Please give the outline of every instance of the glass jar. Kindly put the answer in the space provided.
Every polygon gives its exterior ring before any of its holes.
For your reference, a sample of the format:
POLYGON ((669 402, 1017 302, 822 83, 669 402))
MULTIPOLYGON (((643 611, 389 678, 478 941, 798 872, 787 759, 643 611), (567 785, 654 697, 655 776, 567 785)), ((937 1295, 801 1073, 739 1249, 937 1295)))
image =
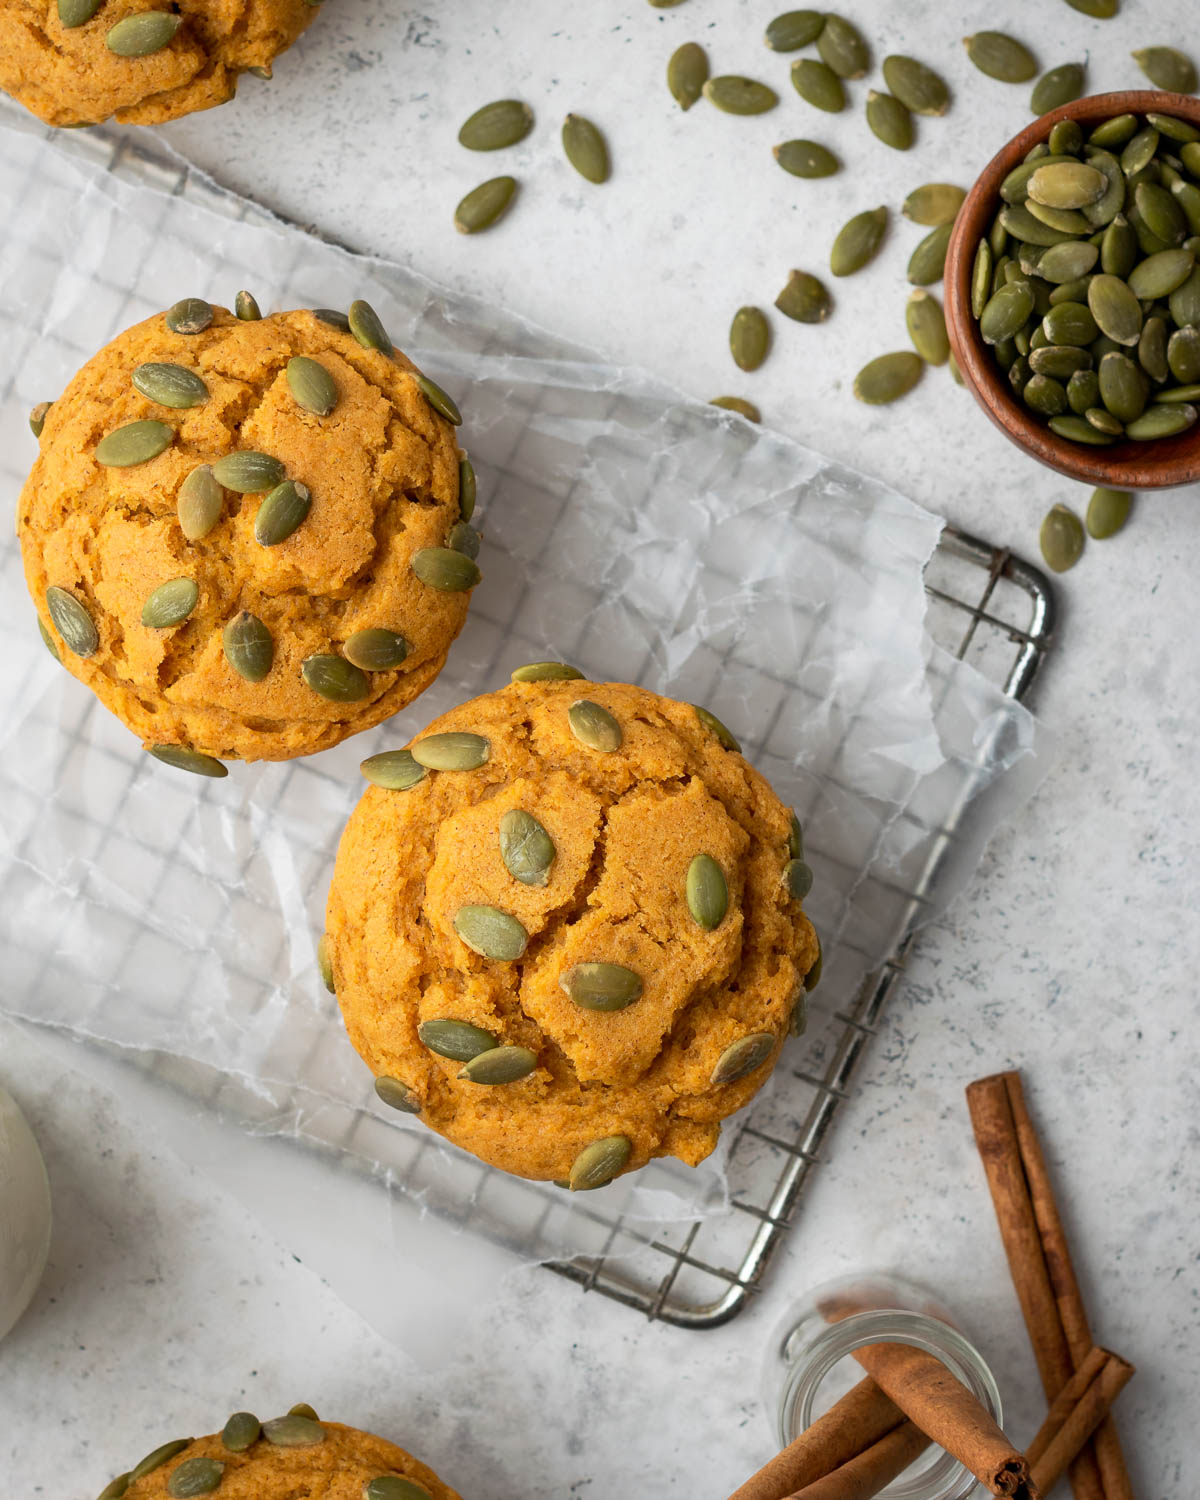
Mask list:
MULTIPOLYGON (((955 1327, 953 1316, 929 1291, 908 1279, 888 1273, 864 1273, 826 1282, 791 1307, 770 1343, 766 1371, 766 1408, 772 1417, 780 1445, 785 1447, 864 1376, 863 1368, 851 1357, 853 1350, 871 1343, 897 1342, 934 1354, 975 1396, 1000 1425, 1003 1417, 997 1383, 980 1354, 955 1327), (826 1312, 835 1303, 863 1308, 832 1322, 826 1312)), ((879 1493, 888 1500, 965 1500, 980 1490, 970 1471, 933 1443, 905 1472, 879 1493)))

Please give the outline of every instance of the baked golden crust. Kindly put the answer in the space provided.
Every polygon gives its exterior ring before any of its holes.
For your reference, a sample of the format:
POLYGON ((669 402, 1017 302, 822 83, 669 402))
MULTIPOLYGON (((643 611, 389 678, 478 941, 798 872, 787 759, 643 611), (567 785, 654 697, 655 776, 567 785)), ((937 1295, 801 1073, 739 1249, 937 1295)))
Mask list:
POLYGON ((238 75, 251 68, 267 68, 315 18, 320 5, 303 0, 170 0, 103 0, 90 20, 79 26, 63 26, 56 0, 0 0, 0 87, 50 125, 97 124, 113 116, 122 123, 157 124, 228 101, 236 91, 238 75), (113 26, 129 16, 158 8, 183 18, 177 32, 165 46, 143 57, 123 56, 111 50, 106 39, 113 26))
POLYGON ((218 309, 210 327, 195 335, 172 333, 160 314, 124 332, 83 367, 47 414, 37 459, 21 495, 18 523, 28 587, 67 667, 147 744, 182 746, 219 757, 285 759, 323 749, 396 713, 433 680, 465 618, 469 594, 430 587, 410 566, 416 551, 442 546, 459 516, 459 454, 452 426, 432 409, 405 357, 389 358, 303 310, 244 322, 218 309), (200 541, 185 537, 177 513, 179 486, 198 467, 245 449, 266 453, 311 491, 311 509, 296 531, 275 546, 260 545, 254 534, 264 494, 223 491, 220 519, 200 541), (396 669, 368 672, 365 696, 354 702, 333 702, 307 686, 301 665, 313 655, 340 655, 352 634, 372 627, 395 631, 408 642, 409 653, 396 669), (174 439, 160 455, 132 467, 105 467, 95 458, 100 440, 125 424, 149 418, 167 423, 174 439), (223 647, 223 629, 244 611, 263 621, 273 639, 274 661, 263 680, 249 681, 233 669, 223 647), (208 395, 183 411, 159 405, 133 387, 133 372, 144 363, 179 365, 203 378, 208 395), (100 639, 94 655, 79 657, 58 636, 46 603, 47 586, 67 590, 91 615, 100 639), (299 406, 285 372, 295 354, 317 359, 337 386, 337 405, 327 417, 299 406), (159 585, 181 577, 195 580, 200 598, 184 622, 164 629, 142 624, 145 601, 159 585))
POLYGON ((798 994, 820 951, 814 931, 785 883, 791 816, 761 775, 706 727, 694 708, 629 685, 570 681, 517 683, 454 709, 412 743, 455 730, 487 739, 489 759, 475 771, 433 771, 406 792, 369 786, 342 836, 327 910, 326 951, 350 1039, 376 1076, 395 1079, 411 1091, 426 1124, 493 1165, 529 1178, 568 1180, 582 1150, 599 1139, 627 1137, 630 1169, 667 1153, 695 1165, 714 1148, 721 1120, 756 1093, 778 1057, 798 994), (536 1069, 517 1082, 486 1086, 458 1077, 462 1063, 429 1050, 417 1027, 435 1018, 462 1021, 536 1055, 536 1069), (513 808, 533 814, 553 839, 555 855, 544 886, 514 880, 500 854, 499 821, 513 808), (519 919, 529 944, 517 962, 485 958, 467 946, 453 925, 463 906, 488 906, 519 919), (642 994, 620 1011, 585 1009, 566 994, 561 979, 584 963, 617 964, 639 976, 642 994), (689 867, 700 853, 716 859, 728 888, 728 913, 711 931, 694 919, 685 892, 689 867), (568 711, 580 698, 597 703, 614 715, 623 736, 619 750, 604 754, 575 738, 568 711), (746 1037, 764 1037, 769 1056, 734 1082, 713 1083, 717 1061, 746 1037))

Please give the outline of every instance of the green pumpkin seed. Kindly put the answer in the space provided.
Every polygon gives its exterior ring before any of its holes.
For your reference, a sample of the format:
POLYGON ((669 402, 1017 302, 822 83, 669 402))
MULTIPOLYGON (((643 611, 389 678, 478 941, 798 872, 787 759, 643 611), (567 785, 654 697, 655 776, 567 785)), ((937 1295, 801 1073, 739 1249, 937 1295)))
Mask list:
POLYGON ((490 756, 490 740, 481 735, 462 731, 450 731, 426 736, 409 747, 414 759, 420 764, 431 770, 444 771, 472 771, 486 764, 490 756))
POLYGON ((994 348, 994 354, 997 361, 1005 372, 1009 372, 1020 356, 1015 337, 1000 342, 994 348))
POLYGON ((911 113, 903 103, 890 94, 879 93, 873 90, 868 92, 866 115, 868 126, 878 139, 893 149, 906 150, 913 144, 914 130, 911 113))
POLYGON ((1028 180, 1026 195, 1049 207, 1063 209, 1079 209, 1096 202, 1104 193, 1107 185, 1104 175, 1094 167, 1082 162, 1039 165, 1028 180))
POLYGON ((416 383, 432 408, 450 424, 456 426, 461 425, 463 418, 460 410, 448 393, 435 382, 424 374, 416 374, 416 383))
POLYGON ((1122 147, 1138 132, 1138 117, 1130 112, 1109 119, 1094 128, 1089 137, 1089 144, 1095 147, 1110 150, 1122 147))
POLYGON ((487 104, 475 112, 464 122, 458 134, 459 143, 468 149, 476 151, 489 151, 506 148, 516 144, 530 134, 534 123, 533 110, 521 100, 505 99, 487 104))
POLYGON ((804 849, 803 844, 803 832, 801 823, 794 809, 791 816, 787 846, 789 857, 794 859, 803 858, 804 849))
POLYGON ((816 38, 816 47, 821 60, 841 79, 852 80, 864 77, 870 65, 869 51, 863 37, 852 24, 836 14, 826 13, 824 25, 816 38))
POLYGON ((503 862, 510 875, 521 883, 532 886, 545 886, 548 882, 550 870, 556 856, 556 847, 545 827, 532 815, 522 809, 511 809, 502 816, 499 826, 499 845, 503 862))
POLYGON ((274 643, 270 631, 264 623, 249 611, 243 611, 226 623, 222 635, 222 644, 225 657, 236 673, 249 682, 260 682, 270 673, 274 658, 274 643))
POLYGON ((73 29, 83 25, 92 18, 103 4, 103 0, 58 0, 57 11, 60 22, 65 29, 73 29))
POLYGON ((209 1494, 216 1490, 221 1483, 224 1471, 224 1464, 209 1457, 197 1456, 184 1461, 171 1473, 166 1486, 167 1494, 177 1500, 209 1494))
POLYGON ((420 1114, 422 1107, 419 1095, 407 1085, 396 1079, 384 1075, 374 1079, 374 1090, 378 1098, 389 1107, 403 1113, 420 1114))
POLYGON ((177 364, 152 362, 139 364, 132 374, 132 383, 139 392, 156 403, 175 409, 188 409, 208 400, 209 390, 203 379, 193 371, 177 364))
POLYGON ((1194 404, 1200 401, 1200 383, 1192 383, 1185 385, 1171 387, 1155 394, 1154 400, 1156 404, 1171 404, 1179 402, 1194 404))
POLYGON ((568 1184, 571 1191, 581 1191, 600 1187, 608 1183, 624 1169, 632 1154, 632 1141, 624 1135, 616 1135, 594 1141, 577 1154, 571 1168, 568 1184))
POLYGON ((320 362, 307 356, 297 355, 290 359, 286 368, 286 379, 293 398, 302 409, 321 417, 330 415, 338 403, 338 390, 332 375, 320 362))
POLYGON ((166 744, 146 746, 148 753, 154 758, 172 768, 215 779, 222 779, 228 776, 228 769, 221 761, 210 755, 181 746, 166 744))
POLYGON ((845 106, 845 91, 841 80, 835 72, 822 61, 806 58, 798 60, 791 65, 790 75, 793 86, 805 101, 826 112, 841 112, 845 106))
POLYGON ((988 76, 1001 81, 1012 83, 1029 82, 1037 74, 1037 63, 1030 51, 1020 42, 1006 34, 995 31, 983 31, 964 39, 968 57, 977 68, 988 76))
POLYGON ((1180 203, 1172 193, 1157 184, 1147 182, 1138 184, 1135 190, 1135 203, 1137 212, 1149 232, 1169 246, 1179 245, 1187 235, 1189 226, 1180 203))
POLYGON ((215 315, 213 307, 203 299, 192 297, 180 300, 164 314, 167 328, 174 333, 189 336, 204 332, 212 323, 215 315))
POLYGON ((427 769, 416 761, 408 749, 382 752, 367 758, 360 765, 360 772, 371 783, 387 790, 401 791, 410 789, 426 777, 427 769))
POLYGON ((766 28, 765 41, 769 48, 777 52, 791 52, 812 44, 819 36, 825 24, 825 15, 819 11, 802 9, 787 12, 775 18, 766 28))
POLYGON ((1180 148, 1181 165, 1194 177, 1200 177, 1200 145, 1187 143, 1180 148))
POLYGON ((235 297, 234 309, 236 317, 242 321, 260 321, 262 317, 258 302, 248 290, 239 290, 235 297))
POLYGON ((49 654, 60 664, 62 660, 58 647, 49 631, 39 616, 37 622, 39 634, 49 654))
POLYGON ((718 862, 709 854, 698 854, 690 862, 685 879, 685 895, 689 911, 698 925, 706 931, 712 931, 720 925, 728 911, 728 888, 725 876, 718 862))
POLYGON ((347 318, 347 328, 362 347, 379 351, 391 358, 394 354, 394 346, 380 318, 372 306, 364 300, 358 299, 351 303, 347 318))
MULTIPOLYGON (((1137 349, 1138 362, 1147 375, 1154 381, 1160 384, 1166 381, 1170 374, 1168 354, 1169 344, 1165 321, 1160 315, 1146 318, 1137 349)), ((1197 378, 1200 378, 1200 362, 1197 366, 1197 378)))
POLYGON ((298 1403, 289 1409, 288 1415, 299 1415, 307 1417, 311 1420, 318 1421, 318 1415, 314 1408, 308 1403, 298 1403))
POLYGON ((1092 356, 1087 350, 1073 346, 1058 346, 1048 345, 1032 351, 1028 358, 1033 373, 1043 374, 1059 380, 1065 380, 1078 371, 1090 368, 1092 364, 1092 356))
POLYGON ((1092 446, 1106 446, 1111 444, 1112 438, 1097 431, 1082 416, 1068 414, 1050 417, 1048 425, 1055 434, 1069 440, 1092 446))
POLYGON ((853 391, 855 398, 868 405, 887 404, 907 394, 918 382, 925 368, 925 362, 919 355, 906 351, 897 351, 874 358, 859 371, 854 380, 853 391))
POLYGON ((1086 528, 1089 535, 1096 540, 1109 538, 1122 530, 1128 519, 1133 498, 1129 492, 1109 488, 1099 487, 1093 491, 1086 513, 1086 528))
POLYGON ((156 588, 145 601, 141 613, 141 625, 154 629, 163 629, 172 627, 187 619, 194 609, 199 599, 199 587, 194 579, 182 577, 165 582, 156 588))
POLYGON ((513 670, 509 681, 525 683, 568 680, 584 680, 584 674, 574 667, 562 662, 552 661, 546 661, 526 664, 513 670))
POLYGON ((828 149, 819 143, 803 139, 795 139, 782 143, 773 149, 773 155, 781 167, 793 175, 806 179, 823 178, 834 174, 840 169, 840 161, 828 149))
POLYGON ((720 396, 711 400, 708 404, 739 414, 747 420, 756 423, 761 422, 761 414, 758 408, 752 403, 742 398, 733 396, 720 396))
POLYGON ((755 80, 739 75, 723 75, 706 80, 702 90, 704 96, 721 111, 739 115, 755 115, 764 113, 775 107, 778 102, 778 96, 774 90, 755 80))
POLYGON ((1135 421, 1126 425, 1125 436, 1134 441, 1146 441, 1175 435, 1190 428, 1196 421, 1197 407, 1183 402, 1175 404, 1157 404, 1150 407, 1135 421))
POLYGON ((830 265, 833 274, 840 277, 852 274, 869 264, 878 253, 886 233, 888 221, 888 209, 882 206, 875 210, 861 212, 849 220, 838 233, 831 250, 830 265))
POLYGON ((497 908, 485 905, 467 905, 458 909, 453 921, 454 929, 465 944, 482 957, 502 961, 515 961, 521 958, 528 944, 528 934, 522 923, 514 916, 497 908))
POLYGON ((667 74, 668 87, 673 97, 685 112, 702 96, 703 87, 709 76, 708 60, 704 50, 698 43, 685 43, 673 53, 668 63, 667 74))
POLYGON ((884 80, 891 93, 911 112, 925 116, 942 116, 947 112, 950 101, 949 90, 941 76, 916 59, 901 55, 890 55, 884 59, 882 66, 884 80))
POLYGON ((945 224, 935 228, 918 244, 908 262, 907 277, 910 283, 920 286, 932 285, 943 278, 946 256, 953 225, 945 224))
POLYGON ((1092 234, 1092 227, 1082 213, 1077 211, 1052 208, 1037 202, 1031 198, 1027 198, 1024 206, 1037 221, 1063 233, 1076 236, 1092 234))
POLYGON ((97 1498, 97 1500, 123 1500, 131 1482, 131 1474, 127 1472, 114 1478, 104 1489, 97 1498))
POLYGON ((394 1475, 384 1475, 373 1479, 366 1484, 363 1491, 364 1500, 433 1500, 427 1490, 413 1481, 394 1475))
POLYGON ((1080 370, 1070 377, 1066 386, 1068 404, 1072 412, 1080 416, 1099 401, 1099 380, 1095 370, 1080 370))
POLYGON ((623 742, 623 734, 620 724, 607 708, 590 700, 580 699, 571 704, 567 716, 570 730, 575 739, 590 749, 603 754, 613 753, 620 749, 623 742))
POLYGON ((168 12, 149 10, 129 16, 114 25, 106 34, 106 44, 110 52, 122 57, 137 58, 148 56, 166 47, 172 40, 182 22, 182 17, 168 12))
POLYGON ((776 1045, 776 1037, 768 1033, 760 1033, 747 1036, 727 1047, 720 1057, 711 1074, 711 1082, 716 1085, 723 1085, 738 1081, 763 1065, 771 1055, 776 1045))
POLYGON ((1189 277, 1195 264, 1195 258, 1191 252, 1183 249, 1171 249, 1148 257, 1133 269, 1127 279, 1127 285, 1138 300, 1151 300, 1167 297, 1189 277))
POLYGON ((273 490, 283 480, 285 471, 283 463, 267 454, 251 450, 242 450, 225 455, 212 464, 212 475, 220 486, 238 493, 260 493, 273 490))
POLYGON ((270 547, 279 545, 293 535, 309 514, 312 499, 310 490, 299 481, 285 480, 273 488, 259 506, 254 523, 254 537, 259 546, 270 547))
POLYGON ((1074 119, 1061 119, 1053 126, 1047 140, 1049 155, 1081 155, 1084 147, 1084 136, 1081 126, 1074 119))
POLYGON ((770 327, 764 314, 758 307, 744 306, 737 311, 732 322, 729 337, 730 350, 735 363, 744 371, 753 371, 759 368, 766 358, 770 344, 770 327))
POLYGON ((572 1002, 583 1009, 605 1013, 621 1011, 640 998, 643 993, 643 980, 635 972, 621 965, 603 962, 585 962, 574 965, 560 975, 559 984, 572 1002))
MULTIPOLYGON (((1182 212, 1191 237, 1200 234, 1200 189, 1193 184, 1180 180, 1171 184, 1170 191, 1182 212)), ((1185 240, 1184 248, 1190 248, 1185 240)))
POLYGON ((1136 234, 1123 214, 1118 214, 1105 229, 1101 247, 1101 268, 1104 273, 1123 279, 1129 275, 1137 261, 1139 252, 1136 234))
POLYGON ((417 1028, 419 1039, 428 1050, 454 1061, 466 1062, 481 1053, 499 1046, 498 1040, 489 1032, 470 1023, 452 1019, 437 1018, 421 1022, 417 1028))
POLYGON ((1065 301, 1079 302, 1085 304, 1091 276, 1086 275, 1076 280, 1063 283, 1054 287, 1049 296, 1049 305, 1054 306, 1065 301))
POLYGON ((375 672, 392 670, 401 665, 409 653, 410 645, 404 637, 395 631, 380 627, 372 627, 355 632, 344 643, 342 650, 345 658, 364 671, 375 672))
POLYGON ((318 970, 324 986, 329 993, 336 994, 336 982, 333 966, 331 948, 327 934, 323 934, 318 941, 316 951, 318 970))
POLYGON ((913 190, 905 199, 902 209, 903 215, 913 222, 923 226, 934 227, 953 223, 966 197, 965 191, 955 185, 944 183, 930 183, 913 190))
POLYGON ((1200 330, 1194 326, 1185 326, 1174 331, 1169 338, 1166 357, 1170 375, 1183 384, 1192 384, 1200 381, 1200 330))
POLYGON ((1105 176, 1107 184, 1105 192, 1095 203, 1085 206, 1082 211, 1085 217, 1097 229, 1109 224, 1123 208, 1126 201, 1126 180, 1120 164, 1115 157, 1103 152, 1098 152, 1091 155, 1088 163, 1105 176))
POLYGON ((1000 188, 1000 195, 1004 202, 1013 205, 1023 204, 1027 200, 1029 180, 1037 170, 1046 165, 1069 164, 1076 162, 1072 155, 1052 155, 1048 153, 1044 156, 1026 160, 1011 170, 1002 181, 1000 188))
POLYGON ((42 433, 47 415, 53 403, 48 401, 43 401, 34 406, 31 410, 28 419, 30 429, 35 438, 40 438, 42 433))
POLYGON ((1047 417, 1056 416, 1066 411, 1068 406, 1065 389, 1059 381, 1043 374, 1033 374, 1025 384, 1021 392, 1021 398, 1028 407, 1039 414, 1047 417))
POLYGON ((1189 122, 1170 115, 1148 112, 1146 116, 1147 123, 1169 139, 1181 143, 1200 142, 1200 130, 1189 122))
POLYGON ((1102 357, 1099 367, 1100 394, 1104 407, 1124 425, 1138 418, 1145 408, 1149 394, 1147 377, 1138 364, 1126 355, 1119 353, 1110 353, 1102 357))
POLYGON ((460 516, 463 521, 469 521, 473 515, 476 506, 477 490, 476 474, 469 458, 464 455, 459 461, 459 502, 460 516))
POLYGON ((95 654, 100 645, 98 630, 86 607, 68 590, 52 585, 45 590, 44 600, 52 621, 66 647, 74 654, 82 658, 87 658, 95 654))
POLYGON ((584 117, 574 114, 567 114, 562 131, 562 141, 564 152, 569 162, 581 176, 591 183, 600 184, 608 180, 611 170, 608 148, 604 137, 594 123, 584 117))
MULTIPOLYGON (((1100 330, 1118 344, 1129 346, 1138 344, 1142 329, 1142 312, 1137 298, 1126 283, 1114 276, 1101 274, 1095 277, 1089 286, 1088 306, 1100 330)), ((1067 342, 1090 342, 1090 340, 1063 340, 1067 342)))
POLYGON ((1132 55, 1141 70, 1158 89, 1187 94, 1195 92, 1197 87, 1197 75, 1195 66, 1189 57, 1177 49, 1166 46, 1155 46, 1133 51, 1132 55))
POLYGON ((1031 97, 1031 110, 1035 115, 1040 116, 1080 98, 1084 91, 1085 68, 1080 63, 1066 63, 1050 70, 1041 77, 1035 85, 1031 97))
POLYGON ((476 562, 462 553, 449 548, 426 548, 416 551, 411 560, 412 570, 423 583, 444 592, 463 592, 477 585, 482 575, 476 562))
POLYGON ((793 858, 786 864, 783 874, 783 881, 791 897, 796 900, 803 900, 811 890, 814 876, 810 866, 801 858, 793 858))
POLYGON ((981 335, 986 343, 994 345, 1012 337, 1026 322, 1034 311, 1034 292, 1028 280, 1017 280, 1001 287, 988 300, 979 321, 981 335))
POLYGON ((991 293, 992 278, 994 266, 992 252, 988 240, 984 239, 979 242, 973 266, 971 284, 971 301, 972 313, 976 320, 980 318, 991 293))
POLYGON ((516 179, 510 176, 500 176, 486 181, 470 191, 460 201, 455 210, 454 221, 455 228, 462 234, 473 234, 482 232, 494 226, 506 214, 512 203, 518 186, 516 179))
POLYGON ((1123 148, 1120 159, 1120 164, 1127 177, 1133 176, 1147 168, 1154 157, 1157 150, 1159 139, 1158 133, 1150 126, 1139 129, 1123 148))
POLYGON ((1181 286, 1171 293, 1169 299, 1169 308, 1171 316, 1178 328, 1200 325, 1200 266, 1197 266, 1181 286))
POLYGON ((828 318, 831 307, 830 295, 825 287, 815 276, 801 270, 792 270, 784 289, 775 300, 774 306, 786 316, 800 322, 812 324, 822 322, 828 318))
POLYGON ((221 488, 210 465, 200 465, 186 476, 180 487, 177 498, 177 515, 182 532, 189 541, 201 540, 211 532, 221 517, 224 502, 221 488))
POLYGON ((175 429, 168 424, 157 420, 145 419, 126 424, 109 433, 96 445, 95 460, 105 467, 132 467, 148 462, 162 453, 174 441, 175 429))
POLYGON ((1066 0, 1067 4, 1077 11, 1094 18, 1107 19, 1113 18, 1117 14, 1119 6, 1119 0, 1066 0))
POLYGON ((1096 265, 1100 256, 1099 248, 1085 241, 1074 241, 1048 247, 1039 262, 1038 275, 1048 281, 1058 284, 1078 280, 1088 274, 1096 265))
POLYGON ((1033 374, 1028 357, 1023 356, 1017 358, 1009 368, 1007 372, 1008 381, 1015 395, 1021 397, 1033 374))
POLYGON ((723 722, 708 710, 700 705, 692 705, 702 725, 714 734, 724 749, 734 752, 741 752, 741 746, 736 738, 723 722))
POLYGON ((906 325, 916 351, 927 364, 938 366, 945 364, 949 356, 949 343, 944 314, 941 306, 935 298, 923 289, 917 289, 910 294, 906 306, 906 325))
POLYGON ((535 1071, 537 1066, 537 1057, 531 1050, 515 1045, 503 1045, 479 1054, 464 1064, 457 1075, 459 1079, 479 1085, 506 1085, 522 1080, 535 1071))
POLYGON ((1043 557, 1049 567, 1056 573, 1065 572, 1075 565, 1082 553, 1084 545, 1084 527, 1078 516, 1067 507, 1060 504, 1053 507, 1044 518, 1040 533, 1040 544, 1043 557))
POLYGON ((262 1427, 262 1436, 265 1441, 275 1446, 292 1448, 315 1446, 325 1442, 326 1432, 316 1421, 299 1414, 290 1413, 284 1416, 266 1421, 262 1427))
POLYGON ((359 702, 369 694, 370 686, 367 676, 356 666, 342 657, 327 653, 317 653, 305 659, 301 667, 302 680, 310 690, 329 701, 339 703, 359 702))
POLYGON ((808 1017, 808 1008, 807 993, 802 985, 791 1010, 788 1026, 789 1034, 794 1037, 802 1036, 807 1029, 808 1017))
POLYGON ((146 1455, 132 1470, 129 1477, 131 1484, 155 1471, 190 1445, 195 1439, 187 1438, 167 1442, 146 1455))

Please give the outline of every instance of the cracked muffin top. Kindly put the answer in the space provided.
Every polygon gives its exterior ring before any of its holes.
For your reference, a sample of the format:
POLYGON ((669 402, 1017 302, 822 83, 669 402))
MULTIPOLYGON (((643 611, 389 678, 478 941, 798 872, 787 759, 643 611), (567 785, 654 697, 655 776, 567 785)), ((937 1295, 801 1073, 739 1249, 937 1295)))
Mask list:
POLYGON ((474 503, 474 475, 455 443, 453 403, 392 347, 369 305, 355 302, 349 315, 297 311, 262 317, 243 293, 240 318, 193 298, 124 332, 83 367, 48 411, 35 411, 41 450, 20 497, 18 524, 26 576, 49 647, 161 760, 220 776, 222 758, 284 759, 320 750, 383 720, 414 699, 436 676, 465 618, 469 590, 478 579, 478 535, 464 522, 474 503))
POLYGON ((363 762, 370 785, 343 833, 329 899, 321 966, 339 1001, 351 1040, 376 1077, 378 1095, 496 1167, 585 1189, 668 1153, 694 1165, 714 1148, 722 1119, 745 1103, 767 1079, 792 1023, 802 1024, 805 980, 818 977, 819 944, 799 902, 811 884, 795 819, 711 714, 634 686, 585 682, 558 663, 519 670, 512 685, 444 714, 408 747, 363 762))
POLYGON ((213 1496, 217 1500, 461 1500, 430 1469, 391 1442, 340 1424, 320 1421, 308 1406, 299 1406, 285 1416, 261 1422, 249 1412, 234 1413, 221 1433, 197 1439, 180 1439, 161 1444, 104 1489, 99 1500, 169 1500, 173 1497, 213 1496))
POLYGON ((226 102, 235 94, 239 74, 252 70, 270 76, 270 62, 293 42, 315 17, 321 0, 161 0, 156 8, 153 0, 0 0, 0 87, 47 123, 58 126, 101 123, 113 115, 121 123, 158 124, 226 102))

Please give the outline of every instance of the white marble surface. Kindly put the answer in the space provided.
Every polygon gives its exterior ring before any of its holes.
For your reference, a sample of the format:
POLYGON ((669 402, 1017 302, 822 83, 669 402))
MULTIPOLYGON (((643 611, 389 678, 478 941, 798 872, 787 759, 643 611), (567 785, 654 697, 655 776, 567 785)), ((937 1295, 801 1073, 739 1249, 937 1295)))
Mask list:
MULTIPOLYGON (((500 1283, 447 1369, 431 1375, 374 1333, 207 1175, 188 1169, 140 1131, 136 1103, 74 1073, 70 1049, 0 1030, 0 1078, 24 1107, 45 1149, 59 1211, 48 1277, 32 1308, 0 1350, 0 1465, 12 1496, 84 1497, 166 1435, 213 1427, 237 1404, 268 1411, 299 1401, 408 1441, 473 1500, 661 1494, 722 1498, 770 1449, 758 1382, 766 1336, 790 1298, 825 1276, 867 1265, 896 1265, 939 1285, 994 1365, 1017 1438, 1029 1436, 1040 1414, 1036 1379, 967 1127, 961 1088, 972 1076, 1015 1063, 1024 1068, 1077 1248, 1097 1334, 1141 1367, 1122 1403, 1122 1427, 1140 1500, 1182 1495, 1200 1386, 1195 974, 1199 965, 1200 798, 1192 768, 1200 718, 1194 670, 1200 542, 1195 489, 1141 500, 1125 535, 1096 546, 1060 585, 1061 631, 1037 704, 1060 737, 1061 760, 1036 802, 993 843, 967 897, 928 934, 864 1069, 798 1227, 758 1306, 723 1331, 695 1335, 656 1326, 539 1271, 500 1283)), ((819 330, 776 322, 777 348, 756 376, 740 376, 725 351, 729 316, 742 301, 770 304, 792 265, 821 269, 835 228, 849 215, 933 178, 967 182, 995 146, 1028 119, 1027 92, 973 75, 957 38, 1002 24, 1034 44, 1045 67, 1089 52, 1093 89, 1138 85, 1129 48, 1186 35, 1187 0, 1126 0, 1117 22, 1093 22, 1061 4, 857 0, 848 10, 883 53, 910 50, 946 72, 957 98, 946 120, 920 122, 919 146, 901 157, 872 140, 862 119, 863 83, 843 117, 820 117, 789 91, 786 65, 757 40, 777 6, 756 0, 694 0, 662 12, 639 0, 594 4, 333 0, 268 85, 247 79, 239 102, 161 133, 223 182, 360 249, 391 255, 625 359, 640 360, 702 398, 727 390, 752 396, 773 424, 894 481, 954 520, 1031 553, 1043 510, 1087 495, 1012 451, 940 371, 900 407, 870 413, 849 398, 852 373, 871 354, 903 345, 904 263, 920 232, 897 217, 881 261, 837 292, 837 314, 819 330), (717 71, 748 71, 781 85, 781 107, 758 121, 674 108, 661 81, 667 55, 685 39, 704 41, 717 71), (453 136, 476 103, 511 93, 530 100, 540 124, 526 143, 499 158, 470 157, 453 136), (523 179, 522 198, 504 225, 474 240, 453 234, 452 206, 473 182, 506 169, 523 179), (557 150, 558 123, 573 108, 604 126, 616 160, 612 184, 593 189, 571 175, 557 150), (773 165, 769 146, 794 134, 824 139, 843 153, 847 170, 823 183, 798 183, 773 165)))

